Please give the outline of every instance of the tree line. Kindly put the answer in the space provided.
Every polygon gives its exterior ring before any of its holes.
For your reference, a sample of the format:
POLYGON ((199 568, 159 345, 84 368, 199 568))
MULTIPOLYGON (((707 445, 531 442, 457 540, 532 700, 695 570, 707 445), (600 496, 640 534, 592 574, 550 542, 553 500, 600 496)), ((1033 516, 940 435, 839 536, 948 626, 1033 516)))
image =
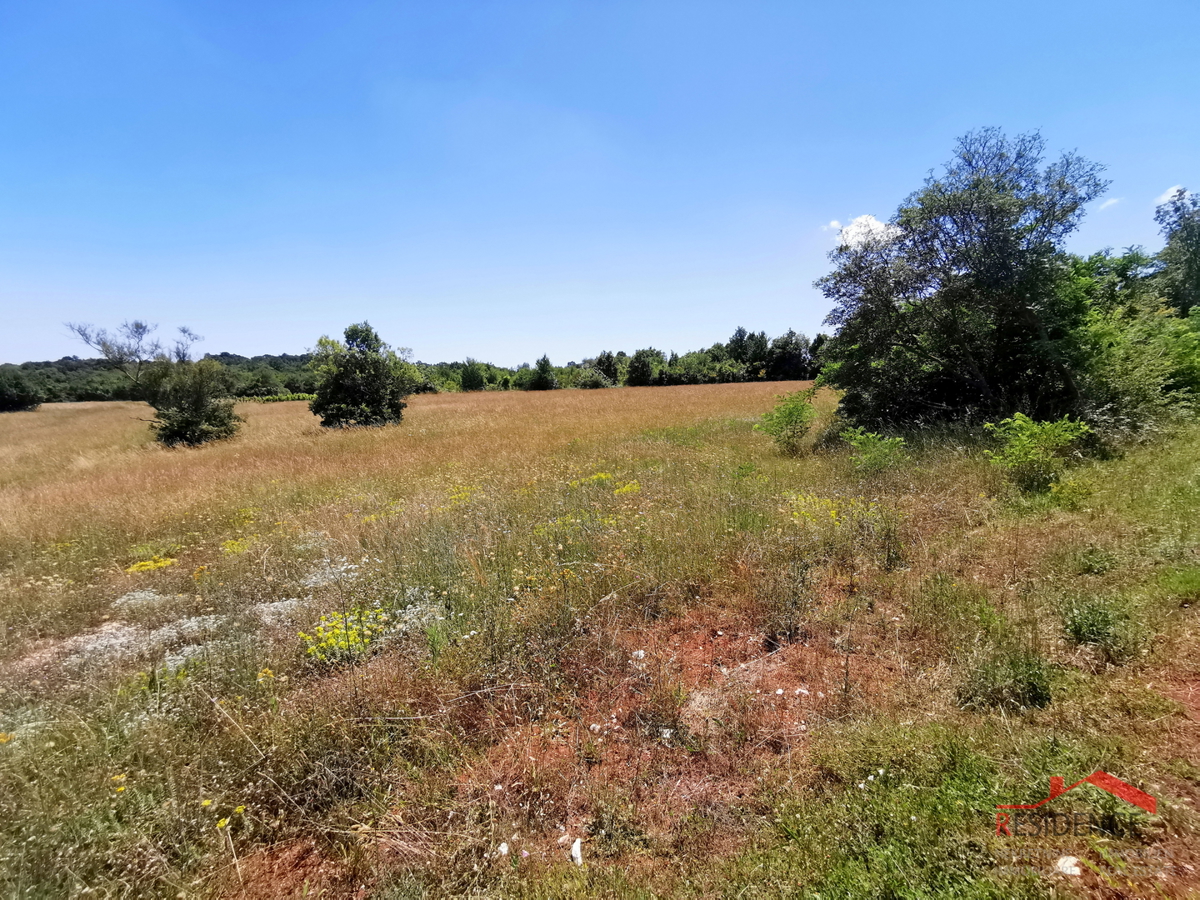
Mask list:
MULTIPOLYGON (((755 333, 739 327, 727 343, 716 343, 707 349, 680 354, 665 354, 651 347, 630 355, 623 351, 599 353, 596 357, 555 367, 546 356, 536 363, 507 368, 469 358, 463 362, 411 363, 415 370, 412 392, 594 388, 622 385, 663 385, 720 383, 756 380, 792 380, 816 377, 816 353, 825 337, 814 340, 792 331, 770 340, 764 331, 755 333)), ((5 409, 28 409, 44 402, 63 402, 144 399, 140 384, 126 376, 123 368, 102 354, 96 358, 65 357, 59 360, 0 365, 0 405, 5 409)), ((319 382, 317 353, 245 356, 225 352, 203 356, 221 365, 219 376, 224 393, 231 398, 256 399, 315 393, 319 382)))

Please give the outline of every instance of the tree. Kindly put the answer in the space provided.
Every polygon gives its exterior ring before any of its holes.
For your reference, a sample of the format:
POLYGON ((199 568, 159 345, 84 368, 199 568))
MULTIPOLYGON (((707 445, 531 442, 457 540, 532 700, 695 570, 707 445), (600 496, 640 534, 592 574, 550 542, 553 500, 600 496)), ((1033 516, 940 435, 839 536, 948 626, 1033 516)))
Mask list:
POLYGON ((151 372, 156 419, 150 424, 159 441, 169 446, 183 445, 194 446, 234 436, 243 420, 234 413, 234 401, 228 398, 232 384, 231 373, 217 361, 207 358, 194 362, 186 359, 151 372))
POLYGON ((43 400, 42 394, 24 375, 16 366, 1 366, 0 371, 0 412, 33 410, 37 408, 43 400))
POLYGON ((1086 313, 1085 305, 1062 288, 1071 272, 1061 248, 1066 236, 1078 226, 1086 204, 1104 191, 1100 166, 1069 152, 1042 169, 1044 140, 1036 133, 1009 138, 991 127, 961 137, 941 177, 929 176, 922 188, 908 197, 887 224, 867 217, 842 232, 842 244, 830 255, 837 268, 816 284, 836 306, 827 319, 839 331, 822 349, 827 379, 844 390, 843 413, 862 424, 901 424, 925 420, 1004 417, 1020 410, 1038 418, 1053 418, 1075 411, 1082 399, 1071 363, 1073 329, 1086 313))
POLYGON ((615 385, 619 380, 618 362, 611 351, 603 351, 596 358, 593 367, 611 383, 615 385))
POLYGON ((779 336, 772 340, 766 355, 765 370, 767 380, 799 380, 811 378, 809 350, 811 343, 805 334, 797 334, 794 330, 790 330, 785 334, 779 336))
POLYGON ((326 427, 379 426, 401 422, 406 398, 420 381, 420 372, 403 358, 404 351, 398 353, 385 344, 366 321, 345 328, 344 343, 325 336, 320 338, 311 363, 317 374, 316 397, 310 403, 311 411, 321 418, 321 425, 326 427))
POLYGON ((461 372, 461 386, 463 391, 472 392, 485 390, 487 382, 484 367, 472 358, 468 357, 461 372))
POLYGON ((547 354, 538 360, 526 385, 526 390, 553 390, 559 387, 558 380, 547 354))
POLYGON ((625 377, 625 384, 631 386, 646 386, 651 384, 658 371, 665 363, 665 358, 662 352, 651 347, 636 351, 630 361, 625 377))
POLYGON ((157 326, 137 320, 124 322, 113 333, 89 325, 68 323, 68 327, 86 344, 99 352, 107 365, 123 374, 133 389, 134 396, 148 403, 156 412, 150 424, 158 440, 170 446, 181 445, 194 446, 235 435, 243 420, 233 412, 232 379, 227 370, 215 360, 192 361, 189 349, 202 338, 186 327, 178 328, 179 336, 169 348, 152 336, 157 326))
POLYGON ((1192 308, 1200 306, 1200 197, 1179 187, 1171 198, 1157 208, 1155 217, 1166 240, 1166 245, 1159 255, 1163 267, 1157 278, 1164 296, 1183 316, 1187 316, 1192 308))

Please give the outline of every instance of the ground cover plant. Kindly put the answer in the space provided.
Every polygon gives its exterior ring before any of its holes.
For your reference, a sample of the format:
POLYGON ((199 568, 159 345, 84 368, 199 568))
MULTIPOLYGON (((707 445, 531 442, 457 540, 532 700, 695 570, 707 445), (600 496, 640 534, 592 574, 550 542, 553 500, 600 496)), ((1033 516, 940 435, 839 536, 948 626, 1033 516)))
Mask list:
MULTIPOLYGON (((1077 460, 1073 474, 1094 486, 1077 502, 1030 502, 1012 490, 985 431, 896 453, 832 438, 791 457, 754 426, 776 405, 775 383, 614 390, 414 394, 399 429, 323 429, 303 401, 239 405, 240 435, 181 455, 153 442, 141 403, 56 404, 0 417, 0 891, 8 896, 845 896, 1184 896, 1194 883, 1195 801, 1199 787, 1196 606, 1200 603, 1200 433, 1188 427, 1159 442, 1077 460), (1085 867, 1079 877, 1006 865, 1016 850, 1053 852, 1064 838, 996 835, 995 804, 1040 802, 1053 776, 1073 783, 1101 768, 1158 797, 1156 815, 1128 815, 1118 800, 1090 786, 1072 791, 1067 808, 1092 815, 1102 830, 1066 844, 1085 867), (1129 861, 1133 852, 1165 862, 1148 880, 1129 861), (870 479, 860 469, 864 448, 888 458, 870 479)), ((827 389, 812 396, 816 430, 842 435, 827 389)))

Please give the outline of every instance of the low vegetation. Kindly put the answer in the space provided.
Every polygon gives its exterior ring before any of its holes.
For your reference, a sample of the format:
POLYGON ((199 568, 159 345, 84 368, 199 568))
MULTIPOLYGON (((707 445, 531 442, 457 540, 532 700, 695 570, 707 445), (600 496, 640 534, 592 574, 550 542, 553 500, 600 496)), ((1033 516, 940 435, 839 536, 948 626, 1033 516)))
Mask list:
MULTIPOLYGON (((1186 800, 1198 786, 1187 660, 1196 647, 1200 581, 1196 430, 1103 459, 1079 457, 1073 474, 1096 485, 1080 507, 1027 503, 987 454, 1000 452, 987 437, 908 450, 864 481, 861 435, 819 443, 801 457, 787 456, 753 426, 775 404, 773 384, 639 390, 415 395, 401 429, 324 430, 302 402, 241 406, 243 433, 196 456, 157 449, 127 404, 46 407, 0 419, 5 475, 0 490, 0 604, 6 624, 0 718, 0 882, 6 895, 348 895, 365 884, 367 897, 627 895, 1044 896, 1058 881, 1000 868, 1015 843, 994 835, 995 804, 1041 800, 1051 775, 1076 780, 1101 767, 1159 797, 1159 815, 1075 848, 1109 879, 1121 879, 1102 854, 1137 849, 1189 861, 1197 824, 1186 800)), ((834 427, 832 392, 810 394, 818 429, 834 427)), ((1072 808, 1109 816, 1107 794, 1078 792, 1072 808)), ((1169 895, 1186 889, 1179 867, 1154 882, 1169 895)))

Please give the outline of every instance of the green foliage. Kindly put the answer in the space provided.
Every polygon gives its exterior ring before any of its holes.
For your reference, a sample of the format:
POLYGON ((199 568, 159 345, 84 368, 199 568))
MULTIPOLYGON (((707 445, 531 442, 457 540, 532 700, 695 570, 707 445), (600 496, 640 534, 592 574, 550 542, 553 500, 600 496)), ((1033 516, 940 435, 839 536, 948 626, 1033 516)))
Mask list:
POLYGON ((385 344, 367 322, 347 327, 344 344, 324 336, 319 340, 312 364, 318 375, 316 397, 309 405, 325 427, 380 426, 400 422, 406 405, 404 399, 421 380, 419 371, 385 344))
POLYGON ((471 392, 482 391, 486 389, 487 382, 484 367, 475 360, 468 357, 461 371, 460 382, 462 391, 471 392))
POLYGON ((309 402, 315 399, 317 395, 310 393, 282 393, 268 396, 249 397, 245 398, 248 402, 261 403, 267 403, 297 401, 304 401, 309 402))
POLYGON ((1028 492, 1046 491, 1059 481, 1071 455, 1077 453, 1080 442, 1092 430, 1085 424, 1066 417, 1056 421, 1037 422, 1022 413, 1018 413, 998 423, 986 423, 984 427, 1000 441, 1000 449, 986 453, 992 463, 1005 472, 1020 490, 1028 492))
POLYGON ((1082 365, 1081 385, 1084 397, 1082 415, 1108 433, 1135 433, 1174 423, 1190 411, 1200 391, 1200 332, 1192 321, 1180 318, 1155 299, 1140 299, 1121 306, 1094 309, 1076 333, 1082 365))
POLYGON ((616 385, 620 379, 620 374, 617 361, 613 353, 609 351, 602 351, 596 358, 593 364, 593 368, 606 378, 610 384, 616 385))
POLYGON ((577 379, 575 386, 582 389, 599 389, 611 387, 615 384, 597 367, 589 367, 583 371, 577 379))
POLYGON ((815 390, 810 389, 780 396, 774 408, 763 415, 759 423, 755 424, 755 429, 771 436, 781 451, 787 455, 795 455, 800 452, 803 440, 817 417, 817 412, 812 402, 815 390))
POLYGON ((41 392, 37 390, 16 366, 7 366, 0 367, 0 412, 27 410, 36 409, 43 399, 41 392))
POLYGON ((979 660, 958 692, 957 697, 960 706, 971 709, 997 708, 1015 710, 1042 708, 1050 704, 1052 697, 1050 669, 1042 657, 1028 649, 1002 647, 979 660))
POLYGON ((1157 208, 1155 216, 1167 243, 1158 257, 1164 266, 1156 278, 1156 283, 1172 306, 1185 316, 1193 309, 1200 307, 1200 196, 1179 188, 1171 198, 1157 208))
POLYGON ((551 390, 558 389, 559 383, 552 364, 546 354, 538 360, 525 385, 525 390, 551 390))
POLYGON ((1061 246, 1082 219, 1085 205, 1104 190, 1098 166, 1070 153, 1043 169, 1044 140, 1036 133, 1009 138, 992 128, 961 137, 941 177, 929 176, 923 188, 908 197, 887 224, 867 221, 842 231, 842 244, 830 255, 837 268, 816 284, 836 306, 826 321, 840 329, 822 351, 827 379, 845 391, 842 403, 846 417, 860 425, 971 419, 1022 412, 1044 419, 1078 411, 1080 390, 1070 364, 1071 336, 1084 308, 1059 288, 1067 273, 1061 246))
POLYGON ((860 474, 869 475, 902 465, 910 459, 906 449, 906 443, 903 437, 885 438, 860 426, 845 429, 841 434, 842 438, 854 448, 853 464, 860 474))
POLYGON ((653 348, 647 348, 636 351, 630 361, 625 377, 625 384, 629 386, 647 386, 652 384, 657 373, 664 365, 666 361, 663 353, 653 348))
POLYGON ((157 414, 151 425, 158 441, 170 446, 182 445, 195 446, 211 441, 233 437, 243 420, 233 412, 234 401, 229 399, 230 383, 229 373, 215 360, 161 362, 148 379, 149 400, 157 414))
POLYGON ((369 655, 388 630, 390 616, 378 607, 359 607, 346 612, 336 612, 321 616, 312 634, 301 632, 297 635, 304 644, 306 654, 317 663, 332 664, 355 662, 369 655))

